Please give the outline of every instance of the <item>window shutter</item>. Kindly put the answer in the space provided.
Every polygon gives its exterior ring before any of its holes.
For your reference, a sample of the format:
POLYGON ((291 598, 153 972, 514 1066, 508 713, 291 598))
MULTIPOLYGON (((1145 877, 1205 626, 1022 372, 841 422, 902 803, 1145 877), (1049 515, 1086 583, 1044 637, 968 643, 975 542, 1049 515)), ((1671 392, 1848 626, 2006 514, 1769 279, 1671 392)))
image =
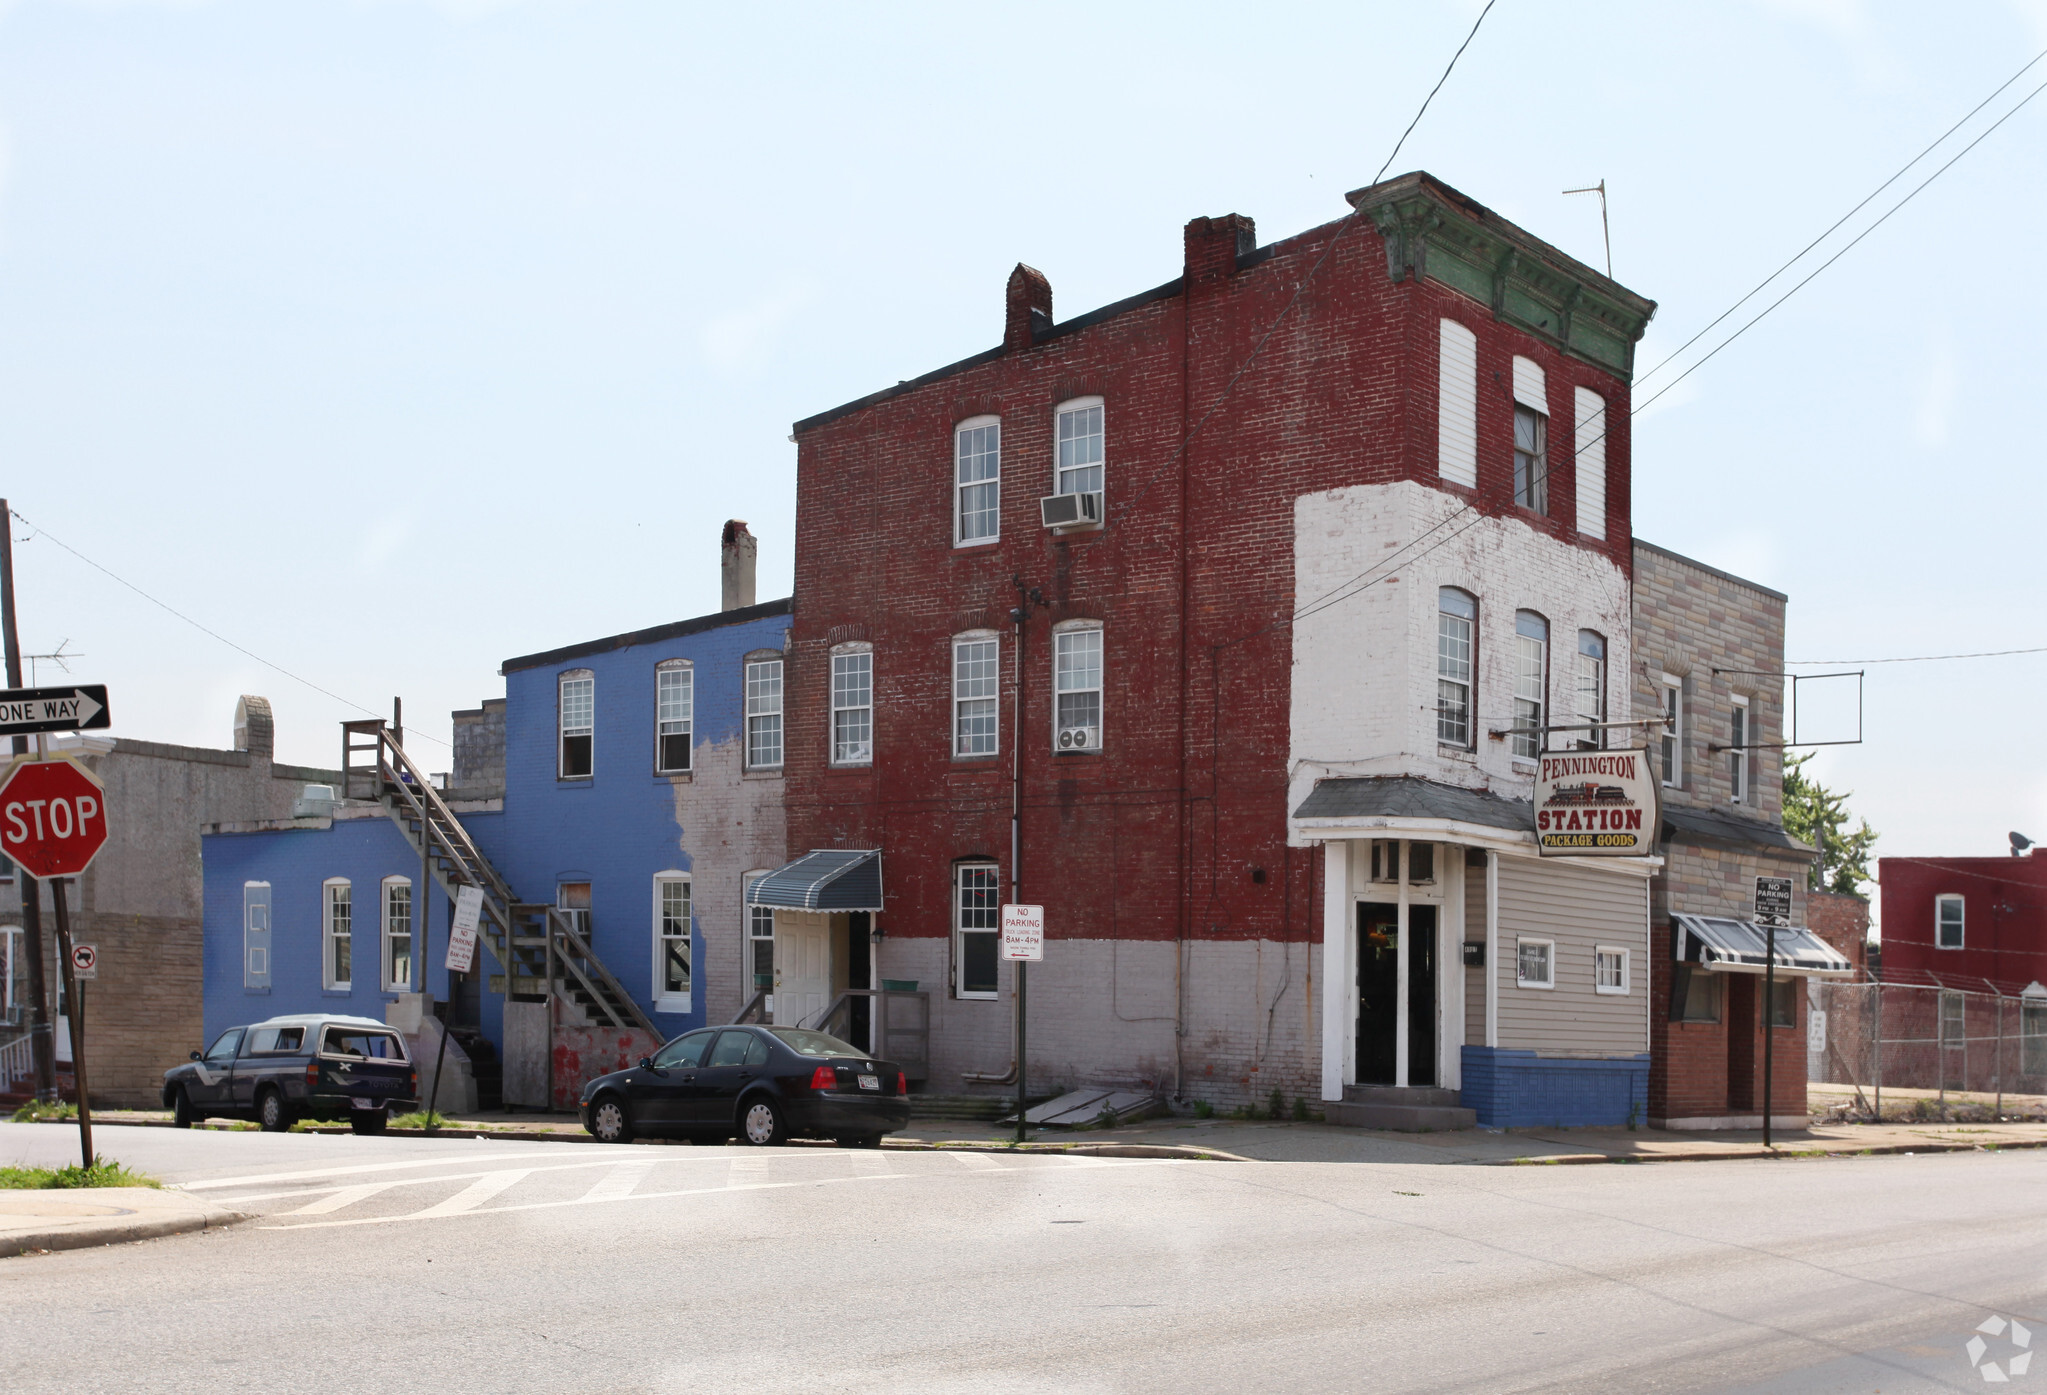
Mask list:
POLYGON ((1524 357, 1516 356, 1513 360, 1513 391, 1515 401, 1547 417, 1549 413, 1544 372, 1538 364, 1524 357))
POLYGON ((1477 487, 1476 375, 1476 337, 1468 328, 1451 319, 1440 320, 1439 379, 1439 474, 1442 479, 1469 487, 1477 487))
POLYGON ((1581 387, 1575 391, 1576 428, 1576 527, 1582 535, 1598 538, 1606 537, 1606 403, 1598 394, 1581 387))

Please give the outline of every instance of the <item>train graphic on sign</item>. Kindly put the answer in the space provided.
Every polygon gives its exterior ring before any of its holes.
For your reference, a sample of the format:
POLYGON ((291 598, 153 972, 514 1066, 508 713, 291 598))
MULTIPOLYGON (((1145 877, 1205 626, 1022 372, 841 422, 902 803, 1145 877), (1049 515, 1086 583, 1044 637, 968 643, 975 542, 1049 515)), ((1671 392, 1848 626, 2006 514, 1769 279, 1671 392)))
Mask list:
POLYGON ((1579 784, 1556 787, 1548 801, 1549 805, 1588 806, 1624 804, 1630 802, 1627 791, 1619 785, 1597 785, 1589 780, 1579 784))

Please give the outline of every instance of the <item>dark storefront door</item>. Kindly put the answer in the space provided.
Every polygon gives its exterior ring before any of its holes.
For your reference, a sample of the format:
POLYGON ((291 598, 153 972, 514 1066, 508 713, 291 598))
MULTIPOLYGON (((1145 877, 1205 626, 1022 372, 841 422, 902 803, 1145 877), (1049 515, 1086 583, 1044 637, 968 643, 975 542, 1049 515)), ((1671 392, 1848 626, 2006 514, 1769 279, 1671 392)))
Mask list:
POLYGON ((1391 1085, 1395 1079, 1397 1027, 1397 907, 1387 904, 1361 903, 1358 908, 1358 975, 1359 1007, 1356 1041, 1356 1082, 1367 1085, 1391 1085))
POLYGON ((1437 909, 1434 905, 1411 905, 1409 909, 1409 965, 1409 1060, 1408 1083, 1412 1086, 1434 1086, 1437 1082, 1436 1042, 1436 971, 1437 909))

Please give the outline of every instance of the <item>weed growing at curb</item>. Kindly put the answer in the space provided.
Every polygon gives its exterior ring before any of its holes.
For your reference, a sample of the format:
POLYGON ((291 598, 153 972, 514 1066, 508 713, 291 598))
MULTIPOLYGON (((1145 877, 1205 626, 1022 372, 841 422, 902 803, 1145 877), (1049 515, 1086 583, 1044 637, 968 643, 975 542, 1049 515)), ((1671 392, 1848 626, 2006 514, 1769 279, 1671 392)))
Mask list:
POLYGON ((1194 1116, 1198 1119, 1210 1119, 1214 1117, 1215 1111, 1212 1103, 1204 1099, 1194 1102, 1194 1116))
POLYGON ((21 1106, 11 1115, 10 1122, 25 1123, 69 1120, 77 1118, 77 1107, 75 1103, 41 1103, 32 1101, 21 1106))
POLYGON ((0 1189, 63 1189, 117 1187, 137 1187, 158 1188, 162 1185, 154 1178, 133 1171, 119 1163, 96 1157, 90 1168, 74 1164, 63 1168, 0 1167, 0 1189))

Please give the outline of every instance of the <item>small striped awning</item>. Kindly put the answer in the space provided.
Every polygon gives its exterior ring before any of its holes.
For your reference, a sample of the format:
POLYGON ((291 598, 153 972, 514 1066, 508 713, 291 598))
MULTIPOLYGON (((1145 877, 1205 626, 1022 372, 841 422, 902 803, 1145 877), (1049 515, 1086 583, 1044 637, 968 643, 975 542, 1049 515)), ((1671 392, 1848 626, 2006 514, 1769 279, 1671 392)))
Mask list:
POLYGON ((747 890, 746 904, 785 909, 824 912, 877 912, 883 909, 881 853, 878 849, 861 850, 814 850, 754 882, 747 890))
MULTIPOLYGON (((1755 922, 1674 913, 1672 919, 1677 931, 1676 958, 1681 962, 1724 971, 1763 973, 1769 963, 1770 931, 1755 922)), ((1853 966, 1841 953, 1807 929, 1780 926, 1774 931, 1775 969, 1778 974, 1821 977, 1851 976, 1853 966)))

